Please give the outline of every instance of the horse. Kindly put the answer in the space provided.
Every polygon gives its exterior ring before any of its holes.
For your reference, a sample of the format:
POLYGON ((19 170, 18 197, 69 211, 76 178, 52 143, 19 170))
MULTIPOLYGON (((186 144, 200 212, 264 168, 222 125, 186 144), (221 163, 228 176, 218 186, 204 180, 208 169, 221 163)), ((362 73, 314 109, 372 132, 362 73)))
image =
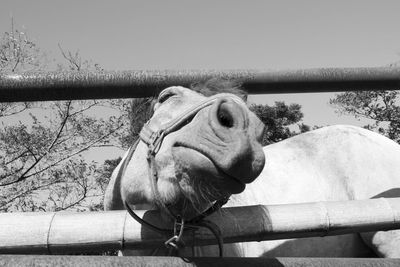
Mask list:
MULTIPOLYGON (((261 142, 265 125, 249 110, 242 98, 230 93, 222 93, 207 97, 188 88, 173 86, 161 91, 154 108, 154 115, 142 129, 139 140, 125 155, 113 173, 106 191, 104 203, 105 210, 116 210, 128 207, 139 209, 157 208, 161 210, 165 221, 173 217, 189 220, 224 204, 228 207, 264 204, 262 205, 328 201, 366 199, 376 197, 399 197, 400 173, 400 146, 386 137, 362 128, 343 125, 329 126, 301 134, 279 142, 262 147, 261 142)), ((265 257, 364 257, 369 256, 400 257, 400 231, 379 231, 338 236, 224 244, 224 256, 265 257)), ((216 246, 195 247, 195 256, 215 256, 219 253, 216 246)))

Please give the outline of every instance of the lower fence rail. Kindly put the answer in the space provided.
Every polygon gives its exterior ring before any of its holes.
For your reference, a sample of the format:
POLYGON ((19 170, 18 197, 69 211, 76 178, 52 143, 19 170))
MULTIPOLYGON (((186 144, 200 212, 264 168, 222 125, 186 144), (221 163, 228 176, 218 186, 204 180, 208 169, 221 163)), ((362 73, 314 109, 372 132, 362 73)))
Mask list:
MULTIPOLYGON (((376 199, 349 201, 322 202, 266 206, 262 205, 225 208, 207 218, 219 226, 225 243, 256 241, 346 234, 350 233, 400 229, 400 198, 380 198, 376 199)), ((122 211, 92 212, 66 212, 48 213, 44 212, 8 213, 0 213, 0 254, 63 254, 105 251, 123 249, 147 249, 156 248, 165 242, 166 237, 144 227, 131 218, 127 212, 122 211)), ((207 229, 202 229, 183 236, 185 244, 192 245, 194 241, 197 246, 208 245, 217 243, 214 237, 207 229)), ((159 211, 137 211, 137 214, 145 220, 163 228, 170 227, 165 225, 160 225, 161 221, 159 211)))
POLYGON ((81 266, 85 267, 98 266, 131 266, 129 267, 139 266, 143 267, 150 266, 172 266, 181 267, 204 266, 229 266, 234 267, 253 266, 288 267, 297 266, 344 266, 348 267, 357 266, 371 267, 379 266, 383 267, 400 266, 400 259, 389 259, 343 258, 192 258, 184 260, 176 257, 137 257, 89 256, 49 256, 41 255, 37 256, 29 255, 2 255, 0 258, 0 266, 53 266, 76 267, 81 266))

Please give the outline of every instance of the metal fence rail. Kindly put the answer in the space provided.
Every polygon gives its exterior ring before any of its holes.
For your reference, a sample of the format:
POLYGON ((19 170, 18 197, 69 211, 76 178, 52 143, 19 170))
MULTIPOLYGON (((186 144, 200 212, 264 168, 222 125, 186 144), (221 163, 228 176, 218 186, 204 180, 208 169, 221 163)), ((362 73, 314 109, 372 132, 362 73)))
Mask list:
POLYGON ((213 70, 205 71, 201 70, 149 71, 128 71, 110 72, 106 71, 98 73, 84 72, 55 72, 8 74, 0 74, 0 102, 35 101, 58 100, 85 99, 123 98, 145 97, 157 95, 159 91, 169 86, 176 85, 189 86, 193 83, 207 80, 214 77, 243 81, 243 88, 251 94, 290 93, 325 92, 361 90, 395 90, 400 88, 400 68, 386 68, 327 68, 296 70, 278 71, 248 70, 213 70))
MULTIPOLYGON (((211 215, 208 219, 220 226, 225 243, 229 243, 320 236, 336 235, 360 232, 400 229, 400 198, 382 199, 325 202, 263 206, 265 205, 224 208, 222 212, 211 215)), ((163 245, 167 237, 161 235, 141 225, 128 215, 126 211, 111 211, 107 212, 80 212, 38 213, 33 212, 0 214, 0 253, 15 254, 56 254, 79 253, 87 251, 101 251, 119 249, 144 249, 157 248, 163 245)), ((190 246, 194 241, 197 246, 215 244, 215 237, 205 229, 200 229, 193 235, 189 233, 183 236, 185 244, 190 246)), ((161 220, 158 211, 137 211, 138 215, 151 223, 163 228, 168 227, 160 224, 161 220)))
POLYGON ((141 267, 167 266, 184 267, 206 266, 215 267, 225 266, 236 267, 250 266, 255 267, 261 266, 278 267, 320 266, 336 266, 357 267, 361 266, 366 267, 374 267, 378 266, 383 267, 395 267, 400 266, 400 259, 373 259, 357 258, 353 259, 349 258, 260 258, 193 258, 185 260, 175 257, 124 257, 102 256, 70 256, 20 255, 0 255, 0 266, 28 266, 32 267, 53 266, 76 267, 120 266, 141 267))

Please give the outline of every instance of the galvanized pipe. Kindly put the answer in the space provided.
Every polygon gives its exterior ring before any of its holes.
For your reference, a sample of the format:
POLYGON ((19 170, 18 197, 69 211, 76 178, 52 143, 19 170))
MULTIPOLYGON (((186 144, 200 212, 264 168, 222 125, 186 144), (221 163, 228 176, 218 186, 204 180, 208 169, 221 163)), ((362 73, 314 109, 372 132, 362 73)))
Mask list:
MULTIPOLYGON (((337 235, 361 232, 400 229, 400 198, 381 198, 366 200, 306 203, 281 205, 263 205, 225 208, 220 212, 212 215, 207 218, 219 225, 226 243, 271 240, 281 239, 337 235)), ((0 253, 7 254, 55 254, 82 253, 86 251, 102 251, 118 249, 153 249, 162 246, 167 237, 153 231, 141 225, 128 215, 126 211, 121 211, 74 213, 70 212, 50 213, 6 213, 0 214, 0 253)), ((183 236, 185 244, 190 245, 194 243, 198 246, 216 244, 215 238, 207 229, 200 229, 193 235, 189 233, 183 236)), ((165 228, 158 212, 154 211, 137 211, 138 215, 157 226, 165 228)))
POLYGON ((292 267, 307 266, 314 267, 321 266, 372 267, 380 266, 381 267, 396 267, 400 266, 400 259, 357 258, 267 258, 263 257, 257 258, 198 258, 183 259, 178 257, 145 257, 141 256, 131 257, 99 256, 65 256, 27 255, 0 255, 0 266, 30 266, 34 267, 47 266, 84 267, 111 266, 149 267, 160 266, 189 267, 203 266, 216 267, 222 266, 239 267, 247 266, 258 267, 264 266, 275 267, 292 267))
POLYGON ((207 80, 214 77, 237 80, 243 82, 243 87, 250 94, 290 93, 327 92, 362 90, 376 90, 380 89, 391 90, 396 90, 400 88, 400 68, 385 68, 327 68, 296 70, 276 71, 250 70, 190 70, 150 71, 106 71, 98 73, 84 72, 51 72, 12 74, 0 74, 0 102, 35 101, 81 99, 128 98, 156 96, 164 88, 174 85, 189 86, 193 83, 207 80))

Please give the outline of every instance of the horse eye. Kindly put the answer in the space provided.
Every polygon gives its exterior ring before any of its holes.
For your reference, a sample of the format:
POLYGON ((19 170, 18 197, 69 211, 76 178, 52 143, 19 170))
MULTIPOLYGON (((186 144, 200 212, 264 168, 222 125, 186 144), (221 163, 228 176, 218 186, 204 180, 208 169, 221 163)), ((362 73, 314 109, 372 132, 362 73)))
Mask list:
POLYGON ((161 103, 165 102, 167 100, 171 97, 175 95, 175 93, 170 91, 163 93, 161 93, 158 99, 158 102, 161 103))

